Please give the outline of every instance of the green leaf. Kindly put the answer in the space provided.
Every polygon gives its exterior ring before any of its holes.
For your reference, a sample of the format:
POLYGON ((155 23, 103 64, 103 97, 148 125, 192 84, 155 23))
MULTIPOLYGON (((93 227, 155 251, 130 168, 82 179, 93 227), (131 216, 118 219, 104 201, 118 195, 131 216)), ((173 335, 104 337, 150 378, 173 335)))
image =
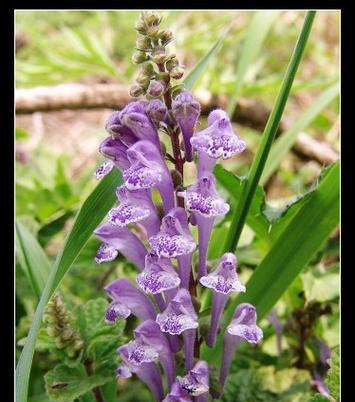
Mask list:
POLYGON ((248 70, 254 63, 262 47, 262 45, 272 25, 280 12, 278 11, 256 11, 250 23, 246 36, 241 53, 238 58, 238 62, 234 89, 230 97, 227 111, 230 117, 233 113, 239 96, 248 70))
MULTIPOLYGON (((275 242, 270 250, 246 284, 247 292, 230 301, 225 314, 228 320, 232 318, 235 308, 239 303, 248 302, 256 306, 258 314, 258 320, 262 319, 279 299, 308 262, 323 244, 339 222, 339 163, 337 162, 327 168, 317 189, 312 192, 307 203, 300 209, 275 242)), ((217 346, 212 350, 205 350, 205 358, 218 355, 223 338, 219 336, 217 346)), ((222 328, 222 335, 225 330, 222 328)))
POLYGON ((50 263, 39 243, 32 233, 21 223, 17 220, 16 225, 16 253, 19 263, 27 277, 36 295, 39 299, 50 271, 50 263))
POLYGON ((294 79, 303 54, 315 15, 315 11, 308 11, 300 34, 286 72, 281 88, 277 97, 273 108, 266 125, 259 148, 254 158, 248 177, 243 186, 242 194, 237 207, 235 211, 225 245, 225 250, 233 252, 237 245, 239 239, 260 178, 262 174, 272 143, 280 122, 290 91, 294 79))
POLYGON ((88 392, 93 388, 104 384, 112 380, 112 377, 108 371, 98 372, 89 376, 83 374, 83 370, 81 370, 77 367, 69 367, 62 364, 55 367, 45 375, 45 384, 47 393, 50 399, 55 402, 70 402, 75 400, 75 399, 88 392))
POLYGON ((116 200, 115 189, 120 183, 121 179, 119 172, 115 169, 108 175, 102 179, 83 204, 78 214, 72 229, 68 235, 61 251, 58 256, 47 281, 36 310, 27 340, 19 360, 16 372, 16 402, 26 402, 28 389, 29 377, 37 335, 41 324, 42 315, 45 307, 48 301, 59 284, 92 234, 93 230, 97 227, 116 200))
POLYGON ((17 127, 15 131, 16 139, 17 140, 27 139, 29 136, 28 132, 22 129, 18 128, 17 127))
POLYGON ((261 177, 260 182, 261 184, 265 184, 278 167, 282 159, 295 143, 298 134, 308 126, 322 111, 329 103, 335 99, 339 92, 339 84, 336 83, 324 91, 314 102, 295 122, 292 127, 282 134, 275 142, 271 149, 269 157, 261 177))
POLYGON ((318 393, 316 394, 312 397, 312 398, 307 401, 308 402, 329 402, 329 399, 322 395, 318 393))
POLYGON ((340 383, 339 370, 340 372, 339 363, 339 347, 336 347, 331 350, 331 357, 329 362, 330 366, 329 370, 328 370, 325 382, 329 389, 331 395, 338 401, 339 399, 339 387, 340 383))
POLYGON ((222 34, 215 44, 212 47, 203 57, 198 63, 190 72, 186 77, 183 82, 186 88, 191 90, 199 78, 200 78, 207 67, 208 64, 211 60, 214 55, 215 57, 220 48, 223 41, 229 30, 228 27, 222 34))

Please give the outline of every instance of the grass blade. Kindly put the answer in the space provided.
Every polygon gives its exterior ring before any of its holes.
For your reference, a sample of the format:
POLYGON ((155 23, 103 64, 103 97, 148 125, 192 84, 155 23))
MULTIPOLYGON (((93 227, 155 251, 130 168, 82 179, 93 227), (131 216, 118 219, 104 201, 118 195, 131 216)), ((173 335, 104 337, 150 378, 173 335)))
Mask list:
MULTIPOLYGON (((339 162, 336 162, 325 171, 317 189, 312 192, 307 203, 298 212, 283 231, 261 263, 257 268, 247 283, 247 292, 232 300, 228 306, 225 314, 228 322, 231 318, 238 303, 249 302, 256 306, 259 320, 263 318, 283 294, 292 282, 324 243, 339 221, 339 162)), ((203 358, 216 358, 220 350, 224 329, 214 349, 205 349, 203 358)))
POLYGON ((277 97, 272 111, 267 122, 258 151, 254 158, 248 177, 243 186, 242 194, 234 215, 232 221, 225 245, 225 250, 233 252, 236 247, 253 198, 260 178, 262 174, 272 143, 282 116, 290 91, 291 87, 299 65, 307 42, 315 15, 315 11, 308 11, 300 34, 288 66, 281 88, 277 97))
POLYGON ((108 175, 102 179, 83 204, 77 215, 74 225, 67 237, 61 252, 59 253, 46 283, 34 316, 30 330, 23 350, 18 363, 16 373, 16 402, 27 402, 27 398, 29 378, 36 340, 41 324, 42 316, 45 306, 62 279, 67 272, 90 237, 93 230, 97 227, 116 200, 115 189, 121 180, 119 172, 115 169, 108 175))
POLYGON ((197 81, 201 76, 205 70, 212 57, 216 55, 220 49, 222 43, 230 28, 227 28, 222 34, 215 44, 212 47, 203 57, 198 63, 190 72, 186 77, 183 82, 186 88, 191 90, 197 81))
POLYGON ((271 149, 269 158, 266 164, 260 180, 260 184, 264 185, 276 170, 282 159, 294 144, 297 138, 297 135, 309 125, 329 103, 335 99, 339 92, 339 84, 337 83, 325 90, 303 114, 299 118, 290 128, 277 139, 271 149))
POLYGON ((236 76, 235 87, 230 99, 227 111, 230 117, 234 113, 237 100, 243 86, 244 80, 249 68, 257 57, 261 49, 263 43, 273 23, 279 14, 279 11, 264 11, 256 11, 250 23, 238 62, 236 76))
POLYGON ((24 225, 19 222, 16 222, 16 255, 20 265, 24 271, 39 301, 41 295, 50 271, 50 262, 44 252, 38 241, 28 229, 24 225))

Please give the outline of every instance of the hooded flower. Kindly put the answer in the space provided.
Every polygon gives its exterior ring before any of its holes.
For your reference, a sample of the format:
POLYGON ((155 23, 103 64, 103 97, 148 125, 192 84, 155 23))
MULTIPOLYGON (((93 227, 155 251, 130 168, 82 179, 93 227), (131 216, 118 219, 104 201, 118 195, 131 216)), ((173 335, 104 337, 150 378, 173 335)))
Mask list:
POLYGON ((242 152, 246 147, 246 143, 238 138, 238 136, 234 133, 232 125, 226 112, 220 109, 218 109, 211 112, 208 118, 208 127, 201 131, 191 138, 191 144, 199 153, 199 166, 198 164, 199 175, 206 171, 211 172, 215 163, 218 158, 227 159, 234 155, 234 154, 242 152))
POLYGON ((172 103, 172 110, 173 114, 181 129, 183 136, 185 152, 185 157, 187 161, 192 162, 193 156, 192 147, 190 141, 192 137, 196 124, 200 114, 201 107, 199 103, 193 98, 192 94, 188 91, 183 91, 175 97, 172 103))
POLYGON ((187 375, 183 377, 177 377, 178 382, 181 388, 185 391, 191 396, 199 396, 205 394, 209 391, 209 373, 208 366, 207 362, 203 361, 198 361, 193 368, 189 371, 187 375))
POLYGON ((112 301, 107 310, 105 317, 107 322, 112 323, 119 319, 126 319, 131 313, 142 320, 155 319, 156 314, 152 305, 146 295, 139 290, 127 279, 123 278, 116 280, 105 287, 105 290, 108 296, 112 301))
POLYGON ((164 399, 163 402, 193 402, 193 398, 189 396, 188 392, 182 389, 178 381, 177 381, 173 383, 171 391, 164 399))
POLYGON ((229 206, 218 193, 215 186, 215 178, 211 173, 205 172, 197 180, 197 181, 184 192, 179 192, 178 195, 185 198, 187 209, 193 212, 195 222, 197 222, 199 238, 199 258, 198 277, 207 276, 206 262, 208 245, 215 217, 226 214, 229 210, 229 206))
POLYGON ((159 190, 163 201, 164 209, 167 211, 174 207, 174 192, 172 180, 170 174, 158 149, 154 144, 148 141, 142 140, 130 147, 127 151, 127 156, 131 164, 130 168, 123 171, 123 176, 127 189, 131 190, 144 189, 155 187, 159 190))
POLYGON ((158 99, 154 99, 152 100, 151 100, 147 103, 146 110, 149 116, 153 122, 157 124, 160 122, 165 121, 165 119, 167 115, 167 108, 165 104, 160 100, 158 99))
POLYGON ((224 336, 222 358, 220 374, 220 382, 223 387, 230 365, 237 347, 243 340, 253 344, 257 343, 262 339, 263 335, 262 329, 256 325, 257 319, 256 310, 254 306, 248 303, 243 303, 238 305, 235 311, 232 321, 228 327, 224 336))
POLYGON ((172 335, 178 335, 189 329, 196 329, 198 326, 197 315, 194 309, 189 292, 185 289, 180 289, 177 293, 175 297, 171 300, 166 309, 163 313, 157 315, 156 321, 159 325, 162 332, 168 333, 172 335))
POLYGON ((174 380, 175 374, 175 370, 174 357, 171 351, 167 337, 160 330, 159 325, 155 321, 151 320, 146 320, 135 329, 134 332, 135 339, 155 350, 163 367, 168 379, 169 387, 170 388, 174 380))
POLYGON ((163 219, 162 222, 161 231, 156 235, 149 239, 149 243, 155 253, 160 257, 173 258, 177 258, 178 262, 179 275, 181 280, 181 286, 188 289, 191 269, 191 259, 192 253, 195 249, 196 245, 188 227, 187 215, 184 209, 180 207, 176 207, 169 212, 163 219))
POLYGON ((115 166, 113 162, 111 161, 106 161, 97 168, 95 172, 95 176, 97 180, 98 180, 110 173, 114 166, 115 166))
POLYGON ((142 242, 127 228, 123 228, 107 223, 103 223, 94 232, 95 236, 100 239, 103 243, 98 250, 96 257, 96 262, 100 263, 110 261, 116 258, 118 250, 127 260, 132 262, 141 270, 143 270, 145 257, 147 251, 142 242))
POLYGON ((121 171, 130 167, 130 163, 127 157, 127 151, 128 147, 119 139, 114 139, 110 137, 106 137, 101 143, 99 147, 99 152, 108 159, 112 161, 121 171))
POLYGON ((141 274, 138 275, 136 279, 138 285, 147 293, 157 294, 167 290, 177 288, 180 284, 180 279, 174 268, 168 259, 164 258, 160 258, 156 255, 152 253, 146 255, 145 262, 145 267, 141 274))
POLYGON ((225 253, 222 257, 216 269, 206 276, 200 277, 200 282, 201 284, 214 290, 213 296, 210 329, 205 342, 211 347, 214 347, 215 339, 217 334, 219 322, 230 293, 235 292, 245 292, 245 286, 240 282, 236 271, 237 267, 237 263, 236 256, 231 253, 225 253))
POLYGON ((150 190, 146 189, 134 190, 128 190, 124 185, 117 188, 116 194, 120 202, 120 205, 111 209, 108 214, 110 223, 120 227, 125 227, 131 223, 140 222, 146 229, 149 236, 158 232, 159 231, 160 221, 155 207, 151 199, 150 190))
POLYGON ((158 368, 154 362, 158 359, 159 355, 156 349, 144 343, 142 340, 138 339, 139 340, 134 340, 120 347, 117 351, 122 359, 123 363, 117 368, 116 373, 118 377, 130 378, 134 372, 143 382, 145 382, 152 392, 157 401, 161 401, 163 398, 163 387, 160 373, 158 368))

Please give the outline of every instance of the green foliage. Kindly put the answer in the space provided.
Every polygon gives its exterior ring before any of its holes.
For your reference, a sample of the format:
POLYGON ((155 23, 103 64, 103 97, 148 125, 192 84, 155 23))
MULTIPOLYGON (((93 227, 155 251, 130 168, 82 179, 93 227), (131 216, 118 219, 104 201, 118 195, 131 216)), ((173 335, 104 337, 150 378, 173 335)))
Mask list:
POLYGON ((308 372, 304 370, 298 370, 294 368, 283 369, 277 371, 274 367, 270 366, 257 369, 241 369, 228 377, 221 400, 224 402, 252 402, 307 402, 309 395, 309 387, 310 376, 308 372))
POLYGON ((331 357, 329 362, 330 366, 329 370, 328 370, 325 382, 329 389, 329 391, 332 397, 333 397, 338 401, 339 401, 340 389, 340 375, 339 377, 340 372, 339 351, 339 347, 338 347, 331 349, 331 357))
POLYGON ((87 375, 83 366, 74 367, 70 367, 60 364, 50 371, 45 376, 46 390, 50 399, 55 402, 70 402, 93 389, 93 388, 104 384, 111 380, 110 374, 107 370, 97 371, 91 375, 87 375))

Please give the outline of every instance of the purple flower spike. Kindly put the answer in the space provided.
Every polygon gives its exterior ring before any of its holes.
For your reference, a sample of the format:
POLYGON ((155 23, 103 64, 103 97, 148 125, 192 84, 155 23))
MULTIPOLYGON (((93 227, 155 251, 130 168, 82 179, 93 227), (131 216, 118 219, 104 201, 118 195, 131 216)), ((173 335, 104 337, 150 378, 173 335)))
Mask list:
POLYGON ((255 307, 248 303, 239 304, 236 309, 231 323, 228 327, 224 337, 223 346, 222 363, 220 373, 220 382, 223 387, 228 371, 236 349, 239 344, 244 340, 250 343, 255 344, 261 340, 263 336, 262 330, 256 325, 257 317, 255 307))
POLYGON ((121 119, 123 111, 114 111, 108 118, 106 122, 105 127, 106 131, 111 135, 113 139, 118 139, 124 143, 128 147, 134 144, 138 139, 132 131, 122 123, 122 119, 121 119))
POLYGON ((121 171, 130 167, 130 163, 127 157, 127 151, 128 147, 119 139, 114 139, 110 137, 106 137, 101 143, 99 147, 99 152, 114 163, 121 171))
POLYGON ((188 289, 191 269, 191 256, 196 247, 194 240, 189 230, 186 212, 183 208, 178 207, 173 209, 163 218, 162 223, 161 230, 157 235, 150 238, 149 243, 155 254, 161 257, 172 258, 177 258, 178 262, 179 275, 181 280, 181 286, 188 289))
POLYGON ((103 223, 94 232, 95 236, 105 243, 97 250, 96 261, 99 263, 113 260, 117 255, 117 250, 128 260, 132 262, 142 271, 144 268, 144 262, 147 251, 142 242, 127 228, 121 228, 108 223, 103 223))
POLYGON ((156 314, 151 303, 144 293, 139 290, 127 279, 123 278, 116 280, 105 287, 105 290, 108 296, 113 302, 109 306, 106 313, 106 319, 111 322, 119 318, 127 318, 130 312, 141 320, 155 319, 156 314))
POLYGON ((113 162, 111 161, 106 161, 97 168, 95 172, 95 176, 97 180, 98 180, 110 173, 114 166, 115 166, 113 162))
POLYGON ((160 153, 160 143, 158 134, 156 129, 152 121, 146 111, 147 106, 147 102, 141 101, 130 102, 122 111, 121 114, 121 120, 124 126, 129 128, 133 133, 139 140, 147 140, 157 146, 160 153))
POLYGON ((234 154, 242 152, 246 147, 246 143, 235 134, 229 118, 226 112, 220 109, 218 109, 211 112, 208 118, 208 127, 201 131, 191 138, 191 144, 199 153, 199 157, 198 172, 200 176, 205 171, 212 172, 214 166, 218 158, 227 159, 234 155, 234 154))
POLYGON ((140 324, 134 331, 134 335, 137 340, 141 340, 144 344, 148 345, 156 350, 159 356, 159 359, 163 367, 168 380, 169 390, 174 382, 175 374, 175 368, 174 357, 171 351, 167 337, 161 332, 159 326, 155 321, 151 320, 147 320, 140 324))
POLYGON ((205 172, 197 181, 184 192, 177 193, 186 199, 186 208, 194 213, 194 218, 198 226, 199 242, 199 263, 198 274, 199 278, 207 275, 206 263, 208 243, 209 241, 215 217, 226 214, 229 210, 229 206, 218 193, 215 186, 215 178, 211 173, 205 172))
POLYGON ((138 275, 136 279, 138 285, 147 293, 157 294, 167 290, 175 288, 180 285, 180 279, 169 260, 164 258, 160 258, 156 255, 152 253, 146 255, 145 262, 145 267, 141 274, 138 275))
POLYGON ((119 366, 116 372, 118 376, 121 376, 125 378, 129 378, 134 373, 149 387, 155 397, 156 401, 160 402, 163 398, 163 386, 160 373, 158 368, 154 362, 158 359, 159 355, 155 349, 139 340, 134 340, 125 345, 121 346, 117 351, 120 355, 123 361, 123 364, 119 366))
POLYGON ((209 371, 207 362, 203 361, 198 361, 193 368, 189 371, 187 375, 183 377, 177 377, 177 380, 181 388, 182 389, 187 392, 188 395, 195 397, 201 396, 209 392, 209 371))
POLYGON ((146 110, 149 116, 154 123, 158 123, 165 120, 167 113, 167 109, 166 105, 160 100, 158 99, 154 99, 149 101, 147 105, 146 110))
POLYGON ((159 190, 163 203, 166 212, 174 207, 174 190, 172 180, 169 172, 165 164, 160 152, 156 146, 150 142, 142 140, 130 147, 127 151, 127 155, 132 167, 123 171, 123 175, 127 189, 131 190, 144 189, 155 187, 159 190))
POLYGON ((172 335, 178 335, 189 329, 195 329, 198 327, 197 316, 193 306, 189 292, 185 289, 180 289, 173 300, 171 300, 166 309, 163 313, 157 315, 156 321, 159 325, 162 332, 168 333, 172 335))
POLYGON ((217 334, 219 321, 230 293, 235 292, 245 292, 245 286, 240 281, 236 272, 237 264, 236 256, 231 253, 225 253, 221 258, 217 268, 209 274, 200 278, 200 282, 201 284, 214 290, 213 297, 210 329, 206 339, 207 346, 213 347, 215 343, 215 339, 217 334))
POLYGON ((172 386, 171 391, 165 398, 162 402, 193 402, 193 400, 186 391, 181 388, 179 383, 177 380, 172 386))
POLYGON ((187 91, 184 91, 177 95, 175 99, 172 103, 172 111, 175 118, 180 126, 183 136, 185 151, 185 157, 187 161, 191 162, 193 158, 192 146, 190 141, 192 137, 197 121, 200 115, 201 106, 193 97, 191 93, 187 91))
POLYGON ((116 193, 121 205, 110 210, 108 215, 110 223, 120 227, 124 227, 130 224, 130 223, 139 222, 144 226, 149 237, 159 231, 160 221, 155 207, 151 199, 150 190, 146 189, 136 190, 128 190, 124 185, 117 188, 116 193))

